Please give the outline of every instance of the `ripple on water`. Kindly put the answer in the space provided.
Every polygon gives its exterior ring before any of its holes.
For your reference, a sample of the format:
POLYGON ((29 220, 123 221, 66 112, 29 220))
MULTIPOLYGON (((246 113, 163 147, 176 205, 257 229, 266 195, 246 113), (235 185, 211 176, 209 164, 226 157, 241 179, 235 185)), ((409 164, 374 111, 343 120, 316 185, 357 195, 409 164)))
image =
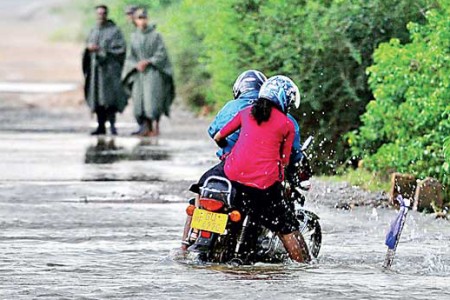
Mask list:
POLYGON ((384 243, 385 232, 395 212, 387 210, 378 210, 378 218, 367 219, 372 212, 361 207, 351 212, 342 212, 323 206, 317 206, 324 232, 322 249, 317 262, 308 266, 293 264, 258 264, 254 266, 237 267, 218 265, 200 265, 182 261, 174 248, 178 247, 185 216, 184 212, 185 204, 129 204, 69 206, 59 203, 43 207, 31 206, 13 212, 13 216, 0 209, 0 214, 5 223, 0 240, 0 292, 4 299, 23 299, 36 298, 40 295, 62 295, 41 298, 73 298, 116 299, 133 298, 156 299, 255 299, 259 298, 288 299, 443 299, 450 298, 448 289, 450 252, 447 241, 450 234, 450 229, 435 221, 419 214, 412 213, 413 219, 407 221, 391 272, 381 268, 386 250, 384 243), (47 218, 32 217, 32 210, 37 211, 47 218), (14 217, 23 222, 13 222, 14 217), (53 213, 44 214, 47 209, 53 213))

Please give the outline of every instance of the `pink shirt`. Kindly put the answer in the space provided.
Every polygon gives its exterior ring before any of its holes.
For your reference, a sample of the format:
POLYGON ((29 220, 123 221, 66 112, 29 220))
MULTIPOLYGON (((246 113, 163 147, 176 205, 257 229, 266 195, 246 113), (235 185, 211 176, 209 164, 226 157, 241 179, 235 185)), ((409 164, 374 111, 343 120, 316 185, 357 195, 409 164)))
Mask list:
POLYGON ((227 157, 225 163, 225 173, 230 180, 261 189, 266 189, 278 181, 282 181, 284 177, 284 168, 288 163, 291 150, 295 134, 295 128, 292 122, 285 114, 272 107, 271 115, 269 120, 258 125, 256 121, 251 114, 251 106, 239 112, 234 118, 221 129, 220 133, 224 138, 239 128, 241 129, 239 137, 231 152, 227 157))

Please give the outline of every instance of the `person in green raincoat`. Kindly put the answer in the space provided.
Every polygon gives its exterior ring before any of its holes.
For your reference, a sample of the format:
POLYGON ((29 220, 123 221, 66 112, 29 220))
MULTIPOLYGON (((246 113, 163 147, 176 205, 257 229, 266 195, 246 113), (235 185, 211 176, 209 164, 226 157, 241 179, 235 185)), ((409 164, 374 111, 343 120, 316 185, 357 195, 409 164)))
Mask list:
POLYGON ((98 127, 92 134, 97 135, 106 133, 105 124, 108 120, 110 124, 111 134, 116 135, 115 118, 117 112, 122 112, 127 104, 127 96, 121 84, 121 74, 125 58, 126 48, 126 43, 120 30, 112 21, 107 18, 108 12, 108 8, 104 5, 96 6, 97 24, 91 31, 87 39, 87 45, 84 52, 83 59, 83 71, 85 79, 85 99, 91 111, 96 113, 98 122, 98 127))
POLYGON ((159 122, 162 115, 169 116, 171 105, 175 96, 175 92, 172 68, 165 45, 160 34, 155 29, 156 25, 148 23, 147 11, 143 8, 139 8, 134 13, 134 23, 136 26, 136 31, 132 34, 123 72, 122 79, 125 89, 129 92, 134 104, 134 115, 139 125, 139 131, 132 133, 142 136, 154 136, 159 134, 159 122))

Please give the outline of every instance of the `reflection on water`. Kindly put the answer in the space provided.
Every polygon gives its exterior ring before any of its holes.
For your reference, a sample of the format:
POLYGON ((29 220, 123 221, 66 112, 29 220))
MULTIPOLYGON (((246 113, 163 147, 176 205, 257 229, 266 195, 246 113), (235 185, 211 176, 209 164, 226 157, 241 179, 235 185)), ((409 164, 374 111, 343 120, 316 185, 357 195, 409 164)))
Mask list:
POLYGON ((109 139, 105 137, 98 137, 95 145, 91 145, 86 149, 85 160, 85 164, 111 164, 120 160, 124 160, 126 156, 123 147, 119 147, 115 145, 115 139, 113 138, 109 139))
POLYGON ((122 146, 117 145, 115 138, 103 137, 98 137, 95 144, 88 147, 85 154, 85 164, 111 164, 122 160, 137 161, 153 161, 170 160, 170 156, 167 149, 162 149, 158 144, 158 140, 150 139, 143 139, 134 147, 130 150, 122 146))
MULTIPOLYGON (((172 256, 172 259, 176 262, 191 268, 194 269, 203 269, 221 273, 227 275, 231 275, 228 280, 283 280, 289 277, 294 268, 289 268, 284 264, 262 264, 250 265, 234 266, 230 264, 221 264, 205 263, 191 260, 177 256, 172 256)), ((311 266, 295 264, 295 269, 299 270, 309 268, 311 268, 311 266)))
POLYGON ((81 179, 82 182, 85 181, 89 182, 96 181, 104 182, 109 181, 116 182, 120 181, 127 182, 133 181, 131 182, 163 182, 163 181, 160 176, 154 175, 150 175, 141 173, 125 177, 123 175, 119 174, 113 174, 109 172, 97 172, 97 173, 88 178, 85 178, 81 179))
MULTIPOLYGON (((412 211, 408 217, 392 270, 387 272, 382 269, 386 248, 384 244, 385 230, 396 213, 386 209, 379 210, 377 218, 371 218, 371 208, 359 207, 351 211, 336 211, 331 203, 314 207, 322 219, 324 240, 318 263, 307 266, 294 263, 234 267, 226 265, 196 265, 184 260, 178 249, 185 219, 185 203, 160 204, 120 202, 113 204, 105 201, 69 202, 50 201, 45 197, 38 201, 33 197, 24 197, 22 202, 1 196, 0 207, 0 225, 2 232, 0 236, 0 299, 67 299, 72 298, 95 299, 253 299, 351 299, 406 299, 410 300, 449 299, 450 257, 450 227, 447 223, 412 211)), ((128 197, 127 184, 105 185, 104 191, 121 187, 120 192, 128 197)), ((98 184, 94 184, 95 196, 101 195, 98 184)))
POLYGON ((130 160, 152 160, 156 161, 165 160, 169 160, 170 156, 167 150, 155 147, 155 146, 159 146, 157 139, 142 139, 132 150, 129 157, 130 160))
POLYGON ((250 265, 241 265, 237 266, 232 264, 223 264, 199 261, 196 254, 181 251, 179 248, 171 249, 169 256, 173 261, 190 269, 194 272, 201 270, 216 272, 229 276, 228 280, 234 280, 238 281, 243 280, 251 281, 268 280, 287 280, 293 272, 304 272, 315 269, 319 266, 316 260, 309 264, 298 263, 288 260, 283 263, 258 263, 250 265))

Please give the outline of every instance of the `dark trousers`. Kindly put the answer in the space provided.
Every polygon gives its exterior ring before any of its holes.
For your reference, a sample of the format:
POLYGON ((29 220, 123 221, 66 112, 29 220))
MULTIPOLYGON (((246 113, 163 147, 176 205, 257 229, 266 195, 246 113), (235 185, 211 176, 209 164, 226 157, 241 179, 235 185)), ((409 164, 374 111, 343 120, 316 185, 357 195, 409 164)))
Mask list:
POLYGON ((97 115, 98 127, 102 129, 106 128, 105 127, 105 123, 109 120, 111 127, 114 127, 116 119, 116 115, 115 109, 111 108, 106 108, 103 106, 98 106, 95 111, 96 115, 97 115))

